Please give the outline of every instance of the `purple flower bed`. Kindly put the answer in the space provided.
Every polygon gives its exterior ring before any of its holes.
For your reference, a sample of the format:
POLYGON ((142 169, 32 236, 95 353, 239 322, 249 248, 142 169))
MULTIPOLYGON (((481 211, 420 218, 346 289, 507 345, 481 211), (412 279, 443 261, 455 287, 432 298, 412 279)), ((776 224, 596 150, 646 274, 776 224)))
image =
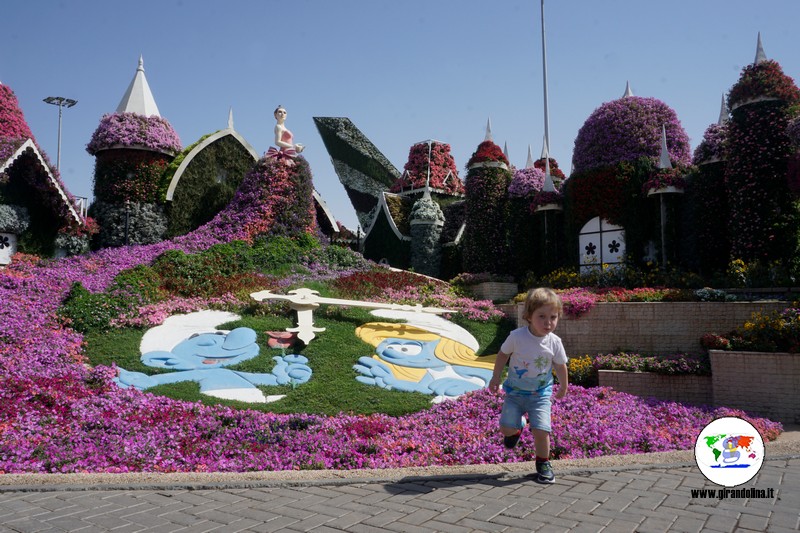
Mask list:
MULTIPOLYGON (((533 459, 532 441, 527 433, 516 450, 504 450, 496 431, 501 398, 485 390, 404 417, 342 415, 330 417, 303 414, 279 415, 174 400, 130 389, 122 390, 111 381, 116 369, 100 366, 90 369, 83 365, 82 336, 59 322, 54 314, 73 281, 79 281, 91 291, 103 290, 120 271, 149 262, 168 249, 191 253, 234 238, 251 239, 265 228, 257 221, 272 212, 266 163, 247 176, 231 205, 210 222, 191 234, 153 245, 108 249, 90 255, 37 263, 19 255, 10 267, 0 271, 0 454, 0 472, 162 472, 377 468, 521 461, 533 459), (254 182, 262 183, 262 193, 254 182)), ((722 409, 710 410, 669 403, 653 403, 607 389, 572 387, 566 400, 554 403, 553 456, 564 458, 691 448, 700 429, 713 418, 734 412, 722 409)), ((778 436, 780 424, 748 417, 767 439, 778 436)))

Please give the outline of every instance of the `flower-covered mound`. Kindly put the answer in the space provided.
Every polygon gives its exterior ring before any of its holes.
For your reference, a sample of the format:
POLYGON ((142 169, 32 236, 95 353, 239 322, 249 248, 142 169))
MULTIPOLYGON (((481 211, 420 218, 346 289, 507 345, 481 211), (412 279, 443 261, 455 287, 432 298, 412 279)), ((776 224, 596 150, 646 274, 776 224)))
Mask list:
POLYGON ((577 134, 573 156, 574 172, 582 172, 600 167, 612 166, 622 162, 633 162, 642 157, 646 157, 656 162, 659 158, 663 125, 666 132, 667 144, 670 160, 675 164, 686 166, 692 161, 688 136, 684 130, 674 110, 658 99, 632 96, 628 96, 603 104, 590 115, 577 134))
POLYGON ((146 148, 158 152, 173 154, 181 151, 181 143, 179 137, 167 120, 159 116, 151 116, 147 117, 133 113, 124 112, 104 115, 87 146, 87 153, 94 155, 101 150, 118 147, 131 148, 129 147, 146 148))

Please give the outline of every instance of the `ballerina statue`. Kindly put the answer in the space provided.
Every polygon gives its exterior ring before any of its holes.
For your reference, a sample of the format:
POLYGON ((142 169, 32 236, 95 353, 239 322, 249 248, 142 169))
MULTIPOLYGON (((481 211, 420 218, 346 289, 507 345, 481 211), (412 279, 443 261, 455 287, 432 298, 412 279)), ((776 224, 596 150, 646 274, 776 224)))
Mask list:
POLYGON ((274 111, 274 115, 277 122, 274 129, 275 137, 274 141, 278 148, 270 147, 267 153, 267 156, 280 159, 289 158, 293 158, 300 154, 304 149, 304 145, 293 143, 293 134, 286 128, 285 123, 287 112, 282 106, 278 106, 274 111))

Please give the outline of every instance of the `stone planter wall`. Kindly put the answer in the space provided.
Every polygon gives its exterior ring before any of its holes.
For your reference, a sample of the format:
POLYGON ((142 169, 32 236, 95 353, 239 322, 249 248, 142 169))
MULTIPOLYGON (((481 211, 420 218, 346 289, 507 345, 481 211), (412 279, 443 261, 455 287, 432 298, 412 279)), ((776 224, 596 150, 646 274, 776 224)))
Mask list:
POLYGON ((686 375, 664 375, 647 372, 632 372, 613 370, 598 370, 599 386, 607 386, 619 391, 642 397, 652 397, 662 400, 672 401, 696 405, 713 405, 712 377, 708 376, 686 375))
MULTIPOLYGON (((568 355, 572 356, 624 350, 653 353, 700 352, 700 337, 707 332, 726 333, 740 326, 756 311, 766 313, 785 309, 788 303, 779 301, 760 301, 755 302, 678 302, 598 303, 589 312, 578 318, 565 317, 560 321, 556 332, 562 339, 568 355)), ((517 304, 517 321, 520 326, 526 324, 522 319, 523 305, 517 304)))
POLYGON ((743 409, 765 417, 785 423, 800 424, 800 354, 757 352, 740 352, 711 350, 712 380, 715 405, 743 409))
POLYGON ((469 288, 469 292, 473 295, 473 298, 477 299, 497 301, 507 301, 516 296, 520 292, 516 283, 496 282, 484 282, 473 286, 469 288))

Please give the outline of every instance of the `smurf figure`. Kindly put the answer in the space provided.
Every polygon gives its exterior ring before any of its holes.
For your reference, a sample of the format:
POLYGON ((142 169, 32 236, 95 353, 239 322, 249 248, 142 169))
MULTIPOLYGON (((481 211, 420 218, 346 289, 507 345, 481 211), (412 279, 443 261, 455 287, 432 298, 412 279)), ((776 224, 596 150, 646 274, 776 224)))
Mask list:
POLYGON ((270 373, 254 373, 232 370, 225 368, 256 357, 259 353, 259 347, 256 341, 256 332, 250 328, 240 327, 227 332, 218 330, 202 333, 194 333, 173 347, 170 351, 160 350, 148 351, 142 354, 141 360, 145 365, 156 368, 175 370, 175 372, 151 375, 119 369, 115 381, 123 388, 133 387, 144 390, 157 385, 187 381, 198 381, 201 393, 218 398, 236 400, 252 403, 265 403, 278 400, 284 395, 266 396, 257 386, 272 386, 292 383, 301 384, 309 380, 312 373, 307 358, 301 355, 274 356, 275 366, 270 373))
MULTIPOLYGON (((425 323, 408 324, 386 323, 367 323, 356 330, 356 336, 376 347, 373 357, 361 356, 353 369, 358 373, 356 381, 388 389, 434 395, 433 403, 438 403, 447 399, 457 397, 467 392, 487 387, 492 375, 494 356, 480 358, 475 354, 476 341, 465 331, 453 324, 440 318, 434 324, 431 317, 427 317, 425 323)), ((412 315, 403 312, 402 316, 386 315, 394 318, 414 320, 412 315)))

